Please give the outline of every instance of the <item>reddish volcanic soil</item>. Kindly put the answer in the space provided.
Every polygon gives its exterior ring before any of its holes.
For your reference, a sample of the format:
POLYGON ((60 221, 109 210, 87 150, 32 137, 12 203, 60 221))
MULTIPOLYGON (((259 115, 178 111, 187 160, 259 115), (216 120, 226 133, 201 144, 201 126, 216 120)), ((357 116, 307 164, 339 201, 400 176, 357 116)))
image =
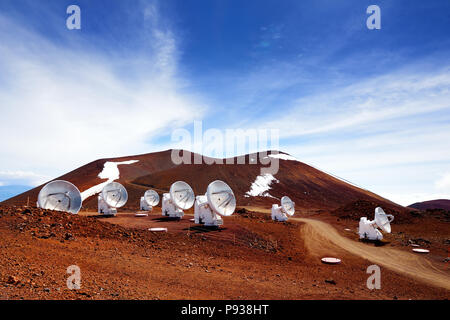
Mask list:
POLYGON ((131 212, 121 212, 113 218, 98 217, 95 213, 87 212, 75 215, 33 208, 6 206, 0 207, 0 299, 449 299, 450 275, 447 263, 442 261, 448 256, 448 223, 433 217, 424 217, 407 224, 393 225, 393 233, 377 244, 359 242, 355 233, 357 221, 343 219, 326 213, 316 214, 298 214, 287 223, 275 223, 268 219, 267 208, 250 212, 243 210, 225 219, 223 229, 212 230, 197 226, 189 220, 193 216, 187 215, 180 221, 162 219, 159 206, 149 217, 138 218, 131 212), (368 275, 365 268, 376 263, 381 267, 381 290, 369 290, 366 286, 368 275), (66 268, 72 264, 81 267, 81 290, 68 290, 66 284, 67 277, 66 268), (409 245, 411 238, 430 249, 430 255, 413 254, 409 245), (322 256, 336 256, 343 260, 340 265, 326 265, 319 262, 322 256), (146 230, 150 227, 168 227, 168 233, 153 233, 146 230))
POLYGON ((449 299, 450 285, 448 259, 450 242, 448 213, 420 211, 402 207, 369 191, 354 186, 298 161, 280 160, 279 169, 269 191, 272 197, 244 197, 264 165, 245 156, 245 164, 216 164, 174 165, 169 151, 119 158, 97 160, 57 178, 73 182, 82 192, 106 180, 98 177, 106 161, 140 160, 132 164, 119 166, 120 177, 117 181, 125 186, 129 195, 128 201, 116 217, 107 218, 96 216, 97 202, 96 196, 85 199, 79 216, 24 206, 36 203, 39 187, 0 203, 0 299, 449 299), (224 219, 224 226, 217 230, 206 229, 191 222, 192 208, 180 222, 162 218, 160 206, 148 217, 134 217, 140 198, 149 187, 161 194, 168 191, 173 181, 184 180, 191 185, 196 195, 204 194, 209 183, 217 178, 227 182, 236 194, 238 208, 235 214, 224 219), (356 233, 359 217, 367 216, 371 219, 377 205, 394 214, 393 233, 385 235, 383 242, 371 243, 360 242, 356 233), (287 195, 296 202, 296 215, 284 224, 270 221, 270 206, 283 196, 287 195), (381 290, 369 290, 366 285, 368 265, 377 264, 381 269, 381 290), (81 267, 81 290, 68 290, 66 268, 72 265, 81 267), (343 260, 340 265, 324 265, 320 259, 325 256, 335 256, 343 260), (428 255, 415 254, 411 251, 413 243, 430 250, 428 255), (153 233, 147 230, 152 227, 167 227, 168 233, 153 233))

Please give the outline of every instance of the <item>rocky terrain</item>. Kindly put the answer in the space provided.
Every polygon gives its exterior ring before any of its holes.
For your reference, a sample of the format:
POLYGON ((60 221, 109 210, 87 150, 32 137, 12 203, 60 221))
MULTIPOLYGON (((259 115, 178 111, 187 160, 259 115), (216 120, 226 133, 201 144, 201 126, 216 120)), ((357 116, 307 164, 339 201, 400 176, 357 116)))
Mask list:
MULTIPOLYGON (((2 205, 0 209, 0 299, 448 299, 450 287, 448 265, 445 261, 449 239, 433 232, 424 233, 418 241, 417 224, 394 226, 392 234, 386 236, 383 246, 359 242, 355 233, 356 222, 344 221, 329 214, 312 214, 306 217, 299 215, 284 223, 273 223, 265 212, 241 208, 236 215, 225 218, 225 225, 217 230, 196 226, 187 214, 180 222, 162 218, 158 207, 149 217, 138 218, 131 212, 121 212, 114 218, 102 218, 91 212, 74 215, 31 207, 2 205), (369 290, 366 286, 367 275, 366 268, 375 262, 382 263, 382 290, 369 290), (69 276, 66 269, 74 264, 81 269, 81 289, 69 290, 66 283, 69 276), (411 241, 418 242, 432 251, 427 257, 411 253, 411 241), (343 262, 339 265, 326 265, 320 262, 321 256, 338 256, 343 262), (168 227, 168 233, 151 233, 148 227, 168 227), (353 247, 353 243, 372 254, 366 256, 353 247), (395 257, 403 258, 400 264, 389 265, 395 257), (330 240, 329 235, 340 241, 330 240)), ((443 231, 432 218, 427 218, 428 229, 436 227, 443 231)))
POLYGON ((76 215, 41 209, 34 207, 41 186, 0 203, 0 299, 449 299, 450 275, 448 265, 450 239, 448 212, 405 208, 366 190, 323 172, 282 153, 278 172, 271 176, 262 176, 261 169, 264 165, 247 154, 244 164, 173 164, 169 151, 126 157, 97 160, 57 178, 69 181, 78 187, 84 198, 82 210, 76 215), (136 217, 140 198, 147 189, 152 188, 160 194, 167 192, 174 181, 183 180, 191 185, 196 195, 204 194, 209 183, 217 178, 227 182, 234 191, 238 206, 234 215, 224 218, 224 225, 217 229, 206 228, 191 221, 193 209, 187 210, 185 216, 179 221, 162 217, 160 204, 146 217, 136 217), (360 216, 372 218, 377 205, 395 216, 391 234, 385 234, 382 242, 360 242, 356 233, 360 216), (111 181, 118 181, 126 187, 130 199, 114 218, 97 215, 97 195, 102 185, 111 181), (270 209, 285 194, 296 202, 296 214, 283 224, 270 220, 270 209), (381 266, 381 290, 369 290, 366 286, 368 265, 381 266), (72 291, 67 287, 68 271, 76 265, 81 271, 81 287, 72 291), (338 265, 325 265, 320 259, 327 256, 338 257, 343 261, 338 265), (413 254, 412 249, 418 246, 431 250, 428 255, 413 254), (168 232, 156 233, 147 230, 154 227, 167 228, 168 232))

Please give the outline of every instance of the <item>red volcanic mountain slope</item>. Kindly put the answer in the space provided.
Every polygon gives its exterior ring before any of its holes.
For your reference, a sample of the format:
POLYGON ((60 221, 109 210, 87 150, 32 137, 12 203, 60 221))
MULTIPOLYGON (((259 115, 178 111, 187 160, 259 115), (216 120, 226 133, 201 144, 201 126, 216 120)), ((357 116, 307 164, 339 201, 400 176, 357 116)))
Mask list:
MULTIPOLYGON (((139 199, 148 188, 154 189, 161 195, 169 190, 171 184, 178 180, 183 180, 190 184, 196 195, 204 194, 209 183, 214 180, 219 179, 228 183, 233 190, 236 197, 238 206, 263 206, 270 209, 272 203, 278 203, 281 196, 288 195, 296 204, 297 212, 317 211, 324 210, 329 211, 334 210, 348 203, 360 200, 369 201, 387 207, 395 207, 399 212, 406 209, 369 191, 359 188, 296 160, 284 153, 279 153, 282 159, 268 158, 266 152, 244 157, 244 164, 237 164, 237 158, 223 159, 205 158, 202 164, 174 164, 171 159, 172 150, 127 157, 113 158, 97 160, 57 178, 69 181, 76 185, 83 192, 109 179, 100 179, 99 174, 104 170, 106 162, 119 162, 137 160, 135 163, 117 165, 120 175, 117 181, 125 186, 129 195, 129 199, 123 210, 136 210, 139 206, 139 199), (268 167, 268 163, 262 164, 260 159, 279 160, 279 171, 272 176, 268 175, 261 175, 261 168, 268 167), (205 162, 214 160, 224 163, 206 164, 205 162), (256 160, 252 159, 256 155, 256 160)), ((38 193, 42 186, 40 186, 3 202, 8 205, 26 204, 29 199, 30 203, 36 203, 38 193)), ((97 200, 95 194, 83 200, 83 209, 97 210, 97 200)), ((189 152, 189 157, 193 163, 195 154, 189 152)))
POLYGON ((421 202, 419 202, 409 205, 408 207, 420 210, 424 210, 431 209, 429 210, 437 209, 441 209, 445 210, 450 211, 450 200, 446 199, 440 199, 436 200, 433 200, 421 202))

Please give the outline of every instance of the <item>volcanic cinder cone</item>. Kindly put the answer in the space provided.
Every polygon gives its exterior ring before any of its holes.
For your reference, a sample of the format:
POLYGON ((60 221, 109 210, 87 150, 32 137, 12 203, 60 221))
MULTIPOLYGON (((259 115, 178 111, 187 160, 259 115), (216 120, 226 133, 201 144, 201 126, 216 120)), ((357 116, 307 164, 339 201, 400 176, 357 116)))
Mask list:
MULTIPOLYGON (((237 158, 233 158, 235 164, 228 164, 230 160, 223 159, 222 164, 206 164, 204 160, 202 164, 174 164, 171 159, 172 150, 140 155, 96 160, 57 178, 69 181, 76 185, 81 192, 108 180, 99 178, 99 174, 103 169, 106 162, 120 162, 134 160, 139 160, 131 164, 119 165, 120 177, 116 180, 125 186, 128 192, 129 200, 123 209, 138 210, 139 200, 146 190, 150 188, 155 190, 159 193, 168 192, 171 184, 178 180, 183 180, 190 184, 196 195, 204 194, 210 182, 217 179, 225 181, 233 190, 236 197, 238 206, 262 206, 270 208, 272 203, 278 203, 281 196, 288 195, 295 203, 297 211, 331 211, 354 201, 363 200, 374 202, 381 206, 403 208, 369 191, 362 189, 323 172, 299 161, 279 159, 279 169, 266 191, 259 195, 253 196, 248 194, 257 177, 261 175, 261 168, 269 166, 260 163, 259 159, 267 154, 258 154, 258 161, 250 161, 249 155, 245 155, 245 164, 237 164, 237 158)), ((8 205, 21 205, 26 204, 28 198, 34 204, 42 185, 29 191, 3 202, 8 205)), ((97 201, 95 195, 84 200, 83 209, 96 209, 97 201)), ((192 163, 196 154, 190 153, 192 163)))

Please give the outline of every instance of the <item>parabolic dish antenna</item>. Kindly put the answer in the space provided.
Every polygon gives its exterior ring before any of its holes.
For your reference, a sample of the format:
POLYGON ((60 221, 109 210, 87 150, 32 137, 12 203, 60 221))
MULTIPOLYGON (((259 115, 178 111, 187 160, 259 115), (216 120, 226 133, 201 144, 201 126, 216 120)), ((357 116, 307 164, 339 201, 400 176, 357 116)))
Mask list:
POLYGON ((208 186, 206 195, 207 197, 208 203, 215 212, 222 216, 229 216, 233 214, 236 207, 236 200, 234 194, 232 190, 225 182, 218 180, 211 182, 208 186))
POLYGON ((156 191, 149 189, 151 190, 147 190, 144 194, 144 198, 148 205, 151 206, 155 206, 159 203, 159 199, 160 199, 158 194, 156 191))
POLYGON ((287 196, 283 196, 281 199, 281 205, 283 209, 287 214, 291 216, 294 215, 295 211, 295 205, 293 201, 288 197, 287 196))
POLYGON ((293 216, 295 213, 295 203, 287 196, 283 196, 280 201, 280 205, 274 204, 272 206, 271 212, 271 216, 272 220, 277 221, 283 222, 287 221, 287 220, 289 216, 293 216))
POLYGON ((181 181, 176 181, 178 182, 173 183, 170 188, 170 195, 172 200, 178 208, 183 209, 181 210, 186 210, 192 207, 194 203, 195 200, 195 196, 193 191, 191 187, 185 182, 181 181))
POLYGON ((68 213, 77 214, 81 208, 82 202, 81 194, 77 187, 71 183, 66 181, 60 180, 55 180, 45 185, 40 191, 38 197, 38 206, 44 209, 68 212, 68 213))
POLYGON ((387 233, 391 233, 391 227, 390 223, 394 220, 394 216, 386 214, 384 211, 381 207, 377 207, 375 210, 375 222, 380 229, 387 233))
POLYGON ((117 182, 111 182, 104 187, 102 191, 102 197, 105 202, 111 207, 116 208, 122 207, 127 202, 128 198, 128 194, 124 186, 117 182))

